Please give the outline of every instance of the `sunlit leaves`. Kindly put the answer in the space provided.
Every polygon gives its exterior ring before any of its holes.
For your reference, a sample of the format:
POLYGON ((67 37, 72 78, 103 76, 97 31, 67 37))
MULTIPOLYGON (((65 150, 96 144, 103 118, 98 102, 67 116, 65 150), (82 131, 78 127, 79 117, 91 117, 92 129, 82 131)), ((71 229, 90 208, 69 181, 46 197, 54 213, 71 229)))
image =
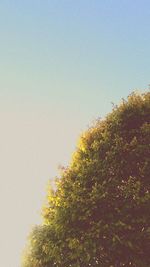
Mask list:
POLYGON ((149 251, 150 243, 150 131, 150 94, 148 93, 143 95, 133 94, 129 96, 127 101, 123 100, 119 107, 114 107, 112 112, 102 121, 97 121, 95 125, 82 135, 78 144, 69 167, 62 170, 60 179, 57 179, 55 188, 48 188, 47 201, 43 208, 43 225, 37 227, 32 231, 28 248, 23 267, 97 267, 120 267, 124 266, 139 267, 150 267, 149 251))

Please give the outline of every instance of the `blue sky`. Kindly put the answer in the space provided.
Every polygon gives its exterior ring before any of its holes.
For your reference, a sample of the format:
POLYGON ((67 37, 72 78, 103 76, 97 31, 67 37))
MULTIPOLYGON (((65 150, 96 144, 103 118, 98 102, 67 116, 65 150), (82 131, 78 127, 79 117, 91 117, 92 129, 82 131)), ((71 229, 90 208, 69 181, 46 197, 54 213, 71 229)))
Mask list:
POLYGON ((91 121, 99 117, 104 117, 112 108, 112 102, 116 104, 120 102, 121 98, 126 98, 133 90, 146 91, 150 82, 150 36, 149 32, 150 26, 150 1, 108 0, 103 1, 95 0, 43 0, 28 0, 24 1, 14 0, 0 0, 0 120, 1 124, 0 141, 0 160, 1 164, 0 175, 0 196, 2 225, 0 231, 1 238, 0 242, 1 250, 0 255, 2 267, 18 267, 22 250, 31 225, 40 222, 40 210, 45 197, 46 185, 49 179, 58 174, 57 168, 59 164, 67 165, 75 148, 78 137, 91 121))
POLYGON ((149 46, 150 40, 149 29, 150 25, 149 16, 150 4, 146 1, 62 1, 26 1, 1 1, 0 6, 0 18, 1 42, 0 46, 1 56, 0 70, 2 75, 1 86, 10 96, 10 90, 14 97, 30 97, 47 105, 51 102, 55 106, 59 104, 66 107, 76 109, 77 102, 82 102, 84 105, 83 113, 89 111, 89 106, 96 111, 96 115, 102 111, 99 108, 100 97, 108 103, 112 101, 117 101, 122 97, 126 97, 130 92, 136 88, 144 89, 149 82, 149 46), (92 106, 91 101, 96 104, 92 106))

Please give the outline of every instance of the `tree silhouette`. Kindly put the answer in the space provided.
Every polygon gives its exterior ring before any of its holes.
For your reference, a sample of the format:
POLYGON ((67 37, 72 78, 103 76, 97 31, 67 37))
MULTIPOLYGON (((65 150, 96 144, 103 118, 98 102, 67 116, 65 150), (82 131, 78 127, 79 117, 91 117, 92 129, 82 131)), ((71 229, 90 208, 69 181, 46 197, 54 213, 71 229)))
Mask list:
POLYGON ((23 267, 89 267, 119 267, 123 266, 140 267, 150 267, 150 261, 149 253, 150 243, 150 93, 140 94, 134 93, 128 97, 127 101, 123 100, 119 106, 114 107, 111 113, 103 120, 98 120, 95 125, 89 128, 81 137, 70 166, 62 171, 61 178, 56 181, 56 189, 48 189, 47 204, 43 209, 43 224, 34 228, 30 236, 30 240, 24 260, 23 267))

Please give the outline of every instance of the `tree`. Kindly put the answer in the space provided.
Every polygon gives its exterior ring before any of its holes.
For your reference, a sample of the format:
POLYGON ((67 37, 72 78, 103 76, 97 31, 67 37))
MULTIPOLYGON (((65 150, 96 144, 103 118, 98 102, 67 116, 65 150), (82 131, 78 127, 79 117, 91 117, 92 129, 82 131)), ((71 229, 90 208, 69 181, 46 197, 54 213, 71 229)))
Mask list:
POLYGON ((114 107, 111 113, 102 121, 98 120, 95 125, 89 128, 81 137, 70 166, 62 171, 61 178, 56 181, 57 185, 55 190, 51 188, 48 190, 47 203, 43 210, 43 224, 34 228, 31 234, 28 248, 24 260, 23 267, 90 267, 119 267, 123 266, 140 267, 150 267, 150 261, 149 253, 150 243, 150 93, 139 95, 134 93, 128 97, 127 101, 123 100, 119 106, 114 107))

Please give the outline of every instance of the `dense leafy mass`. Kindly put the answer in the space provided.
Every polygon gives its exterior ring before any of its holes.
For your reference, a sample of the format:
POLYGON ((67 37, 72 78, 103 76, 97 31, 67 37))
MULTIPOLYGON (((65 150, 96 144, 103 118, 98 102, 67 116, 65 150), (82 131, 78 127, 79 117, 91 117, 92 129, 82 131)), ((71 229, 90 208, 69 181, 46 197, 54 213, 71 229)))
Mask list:
POLYGON ((62 171, 61 178, 57 180, 57 186, 55 190, 51 189, 48 190, 47 203, 43 210, 43 224, 34 228, 30 236, 30 240, 24 260, 23 267, 105 267, 150 267, 150 258, 149 254, 150 242, 150 93, 146 93, 142 95, 134 93, 128 97, 127 101, 123 100, 119 106, 113 108, 113 111, 107 116, 105 120, 99 121, 81 136, 79 144, 69 167, 62 171))

